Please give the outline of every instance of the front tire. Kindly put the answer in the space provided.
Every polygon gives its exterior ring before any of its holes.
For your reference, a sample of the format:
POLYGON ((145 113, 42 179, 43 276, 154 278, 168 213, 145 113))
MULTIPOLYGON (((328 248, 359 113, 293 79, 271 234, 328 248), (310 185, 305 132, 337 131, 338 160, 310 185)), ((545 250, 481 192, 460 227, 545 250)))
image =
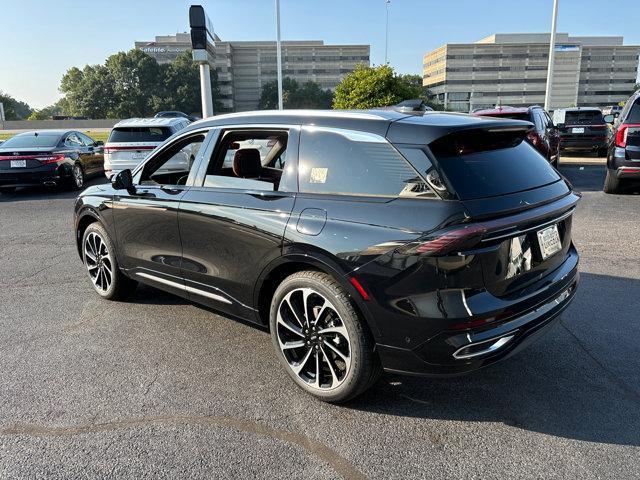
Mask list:
POLYGON ((293 381, 306 392, 323 401, 336 403, 345 402, 364 392, 377 381, 382 371, 379 358, 374 351, 374 341, 363 320, 355 309, 346 291, 328 274, 315 271, 302 271, 290 275, 277 287, 272 300, 270 314, 270 326, 272 341, 280 361, 293 381))
POLYGON ((120 270, 116 259, 114 246, 102 224, 96 222, 89 225, 85 231, 82 240, 82 258, 95 291, 103 298, 111 300, 120 300, 128 298, 136 288, 137 283, 124 275, 120 270))
POLYGON ((620 181, 611 170, 607 169, 606 177, 605 179, 603 191, 609 194, 614 194, 618 192, 620 187, 620 181))

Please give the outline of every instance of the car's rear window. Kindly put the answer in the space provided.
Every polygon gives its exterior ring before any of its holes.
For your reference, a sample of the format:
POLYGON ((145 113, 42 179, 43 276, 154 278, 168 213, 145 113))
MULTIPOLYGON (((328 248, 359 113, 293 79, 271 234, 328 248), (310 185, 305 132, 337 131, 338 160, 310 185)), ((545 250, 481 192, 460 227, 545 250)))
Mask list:
POLYGON ((108 141, 109 142, 117 143, 132 142, 161 142, 170 137, 171 135, 171 130, 166 127, 119 127, 112 129, 108 141))
POLYGON ((461 200, 467 200, 497 196, 533 189, 558 181, 560 177, 543 156, 538 153, 533 147, 523 140, 524 132, 493 132, 473 131, 448 135, 437 140, 429 146, 441 170, 448 180, 450 185, 461 200))
POLYGON ((24 134, 22 135, 18 135, 11 138, 1 144, 1 148, 30 148, 47 147, 52 148, 56 146, 61 138, 61 134, 24 134))
POLYGON ((584 125, 605 124, 603 116, 600 111, 589 111, 577 112, 567 111, 565 117, 565 125, 584 125))

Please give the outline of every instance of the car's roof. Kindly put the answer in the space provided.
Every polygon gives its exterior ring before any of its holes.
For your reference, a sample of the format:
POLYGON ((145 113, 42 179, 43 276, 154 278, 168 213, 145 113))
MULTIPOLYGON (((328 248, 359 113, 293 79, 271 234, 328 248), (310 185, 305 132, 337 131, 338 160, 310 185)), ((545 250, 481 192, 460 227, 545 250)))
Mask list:
POLYGON ((217 116, 192 123, 186 130, 196 130, 203 127, 215 127, 257 125, 301 125, 358 130, 373 133, 401 143, 429 143, 435 139, 452 131, 481 128, 499 129, 505 127, 528 128, 533 124, 529 122, 509 119, 490 119, 459 113, 428 111, 419 116, 405 114, 392 110, 361 110, 357 111, 335 110, 284 110, 282 111, 261 111, 237 113, 217 116))
POLYGON ((78 131, 71 129, 67 130, 57 129, 48 129, 46 130, 36 130, 18 133, 14 136, 27 136, 36 134, 44 136, 61 136, 67 133, 78 131))
POLYGON ((122 120, 114 125, 114 128, 119 127, 157 127, 170 126, 178 123, 182 123, 187 119, 183 117, 155 117, 151 118, 133 118, 122 120))
POLYGON ((540 108, 536 106, 528 107, 519 107, 503 106, 498 107, 473 111, 473 115, 486 116, 495 116, 499 115, 506 114, 528 113, 531 108, 540 108))
POLYGON ((594 111, 601 112, 601 109, 597 107, 572 107, 570 108, 556 109, 555 111, 576 112, 586 111, 584 112, 594 111))

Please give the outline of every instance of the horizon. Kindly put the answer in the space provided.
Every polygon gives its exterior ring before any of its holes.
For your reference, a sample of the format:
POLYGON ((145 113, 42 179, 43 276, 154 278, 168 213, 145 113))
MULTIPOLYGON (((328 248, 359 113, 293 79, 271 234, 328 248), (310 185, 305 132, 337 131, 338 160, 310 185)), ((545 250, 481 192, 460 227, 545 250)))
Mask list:
MULTIPOLYGON (((144 0, 134 4, 117 1, 98 0, 88 7, 101 13, 94 16, 80 16, 80 21, 71 21, 72 28, 64 28, 69 22, 65 15, 78 4, 72 0, 61 0, 55 3, 38 0, 29 3, 7 0, 4 9, 4 27, 0 33, 0 41, 5 45, 15 45, 18 37, 23 47, 3 52, 3 64, 22 75, 1 75, 0 90, 38 109, 51 105, 61 97, 58 88, 63 74, 71 67, 83 68, 86 64, 101 64, 112 54, 133 49, 135 41, 152 41, 158 35, 172 35, 188 31, 188 6, 194 2, 182 0, 166 4, 144 0), (33 22, 29 37, 24 35, 24 17, 33 22), (128 15, 122 16, 121 6, 130 10, 128 15)), ((530 1, 518 0, 475 1, 469 0, 451 0, 445 3, 428 0, 391 0, 389 20, 389 64, 399 73, 422 74, 422 58, 425 53, 447 43, 471 43, 495 33, 546 33, 550 31, 552 0, 544 0, 533 9, 530 1), (452 10, 456 12, 456 18, 449 21, 429 22, 429 18, 446 19, 452 10)), ((386 9, 384 0, 323 1, 322 8, 317 8, 318 3, 281 0, 282 41, 322 40, 325 44, 366 44, 371 46, 370 65, 384 64, 385 27, 386 9), (314 13, 314 22, 307 22, 310 13, 314 13)), ((216 33, 224 41, 275 40, 275 16, 273 0, 245 0, 242 11, 251 11, 239 21, 217 22, 216 18, 237 19, 238 0, 210 0, 201 2, 212 19, 216 33)), ((557 31, 572 36, 623 36, 625 45, 640 45, 640 32, 635 24, 638 17, 628 16, 617 22, 603 20, 595 1, 560 0, 557 31)), ((634 8, 636 1, 620 0, 616 8, 622 10, 634 8)))

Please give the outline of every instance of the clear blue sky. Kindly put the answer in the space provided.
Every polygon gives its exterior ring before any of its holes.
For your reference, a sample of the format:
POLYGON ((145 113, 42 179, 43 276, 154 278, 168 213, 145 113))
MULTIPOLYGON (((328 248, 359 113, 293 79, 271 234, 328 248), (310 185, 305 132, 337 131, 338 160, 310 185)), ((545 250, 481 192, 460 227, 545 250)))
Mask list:
MULTIPOLYGON (((158 34, 174 34, 188 29, 188 6, 198 1, 176 0, 1 0, 0 57, 0 89, 38 108, 51 104, 59 98, 58 88, 61 77, 69 67, 100 63, 110 54, 133 47, 134 41, 151 39, 158 34)), ((552 0, 392 0, 390 8, 389 61, 400 73, 421 73, 422 56, 427 51, 446 43, 471 42, 493 33, 538 32, 549 31, 552 0)), ((371 45, 371 62, 376 65, 384 62, 385 0, 281 0, 283 40, 323 40, 327 43, 363 43, 371 45)), ((640 44, 640 0, 560 0, 558 31, 578 35, 624 35, 626 44, 640 44)), ((206 0, 201 2, 212 19, 218 36, 226 40, 274 39, 274 0, 206 0)))

